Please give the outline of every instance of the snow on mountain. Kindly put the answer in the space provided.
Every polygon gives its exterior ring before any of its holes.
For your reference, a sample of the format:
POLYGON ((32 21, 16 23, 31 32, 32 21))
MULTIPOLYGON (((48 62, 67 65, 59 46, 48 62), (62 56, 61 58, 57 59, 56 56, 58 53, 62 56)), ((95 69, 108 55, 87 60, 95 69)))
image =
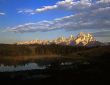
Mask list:
POLYGON ((18 42, 16 43, 17 45, 28 44, 40 44, 44 45, 51 44, 56 44, 65 45, 69 45, 76 46, 74 45, 83 46, 88 46, 89 45, 94 46, 95 44, 95 46, 99 44, 101 42, 96 41, 96 40, 93 36, 92 34, 80 32, 75 38, 73 35, 70 35, 68 38, 64 37, 60 37, 56 39, 52 40, 48 41, 50 40, 35 40, 22 42, 18 42))
POLYGON ((84 46, 91 42, 96 41, 92 34, 80 32, 76 38, 75 41, 76 45, 83 45, 84 46))

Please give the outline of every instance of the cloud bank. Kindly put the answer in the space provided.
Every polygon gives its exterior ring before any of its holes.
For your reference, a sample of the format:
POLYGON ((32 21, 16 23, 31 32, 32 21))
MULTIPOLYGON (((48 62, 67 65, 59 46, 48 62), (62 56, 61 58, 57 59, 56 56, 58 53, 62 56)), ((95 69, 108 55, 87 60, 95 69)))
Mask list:
POLYGON ((34 23, 27 23, 13 27, 9 27, 9 31, 16 32, 21 32, 19 33, 28 32, 45 31, 55 30, 60 29, 64 29, 68 31, 71 31, 85 29, 90 30, 88 29, 99 30, 110 30, 110 0, 97 0, 99 1, 85 0, 76 1, 70 0, 66 0, 64 1, 60 1, 55 4, 56 5, 50 6, 45 6, 41 8, 34 10, 29 10, 19 11, 19 13, 23 13, 23 12, 35 14, 39 12, 42 12, 55 9, 64 9, 64 8, 66 9, 74 12, 74 14, 72 15, 60 18, 49 21, 42 21, 34 23))
POLYGON ((34 9, 23 9, 18 11, 18 13, 34 14, 35 14, 47 11, 57 9, 71 10, 76 11, 82 12, 80 11, 85 11, 86 8, 86 11, 90 9, 88 8, 92 8, 90 7, 95 8, 101 6, 99 5, 103 6, 101 5, 105 6, 102 4, 109 3, 110 1, 110 0, 95 0, 97 1, 93 0, 66 0, 62 1, 58 1, 55 5, 49 6, 44 6, 40 8, 34 9))
POLYGON ((40 8, 34 9, 36 10, 30 9, 23 9, 18 11, 18 13, 22 13, 31 14, 35 14, 43 12, 50 10, 59 9, 72 10, 78 10, 76 11, 81 10, 82 10, 86 8, 87 6, 87 8, 91 5, 91 1, 89 0, 82 0, 78 1, 70 0, 67 0, 63 1, 58 1, 55 5, 49 6, 44 6, 40 8))
POLYGON ((110 35, 110 30, 106 31, 103 31, 95 32, 92 34, 96 37, 109 37, 110 35))

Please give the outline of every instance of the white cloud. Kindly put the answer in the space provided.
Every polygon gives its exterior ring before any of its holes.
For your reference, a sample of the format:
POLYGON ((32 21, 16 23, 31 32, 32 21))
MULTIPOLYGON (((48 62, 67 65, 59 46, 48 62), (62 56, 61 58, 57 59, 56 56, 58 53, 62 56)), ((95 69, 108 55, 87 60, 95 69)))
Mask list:
POLYGON ((19 13, 24 13, 24 11, 27 13, 31 13, 35 14, 37 12, 35 11, 40 12, 41 12, 54 9, 59 8, 63 8, 61 9, 65 8, 72 11, 76 11, 75 14, 61 18, 56 19, 49 21, 42 21, 34 23, 29 23, 21 25, 20 25, 13 27, 9 27, 9 31, 18 32, 27 32, 44 31, 48 31, 52 30, 63 29, 71 31, 85 29, 104 30, 102 29, 109 30, 110 30, 110 0, 106 1, 102 0, 94 2, 93 2, 90 0, 84 0, 76 1, 76 2, 72 0, 64 0, 66 1, 61 1, 56 3, 55 5, 51 6, 46 6, 42 8, 38 9, 36 9, 36 11, 28 9, 29 10, 19 11, 19 13))
POLYGON ((79 1, 71 0, 66 0, 62 1, 58 1, 55 5, 48 6, 44 6, 40 8, 34 9, 22 9, 17 12, 20 13, 33 14, 31 15, 43 12, 50 10, 59 9, 69 10, 75 12, 73 11, 77 12, 81 12, 86 10, 90 10, 89 9, 91 6, 95 8, 101 5, 101 6, 106 3, 106 4, 109 3, 110 3, 110 0, 96 0, 95 4, 94 5, 93 0, 77 0, 79 1))
POLYGON ((95 0, 97 1, 94 0, 66 0, 62 1, 58 1, 56 4, 55 2, 55 5, 48 6, 44 6, 40 8, 34 9, 22 9, 17 12, 19 13, 34 14, 40 13, 43 12, 50 10, 59 9, 69 10, 75 12, 73 11, 79 12, 86 11, 84 10, 89 10, 89 9, 91 6, 95 8, 101 5, 102 7, 102 5, 105 6, 102 4, 106 4, 105 3, 109 5, 110 1, 110 0, 95 0), (92 2, 94 1, 94 3, 92 2))
POLYGON ((18 13, 28 14, 32 14, 31 15, 35 14, 34 10, 30 9, 20 9, 19 8, 18 13))
POLYGON ((78 1, 70 0, 66 0, 62 1, 58 1, 55 5, 49 6, 44 6, 40 8, 34 9, 36 10, 30 9, 23 9, 18 11, 18 13, 25 13, 34 14, 47 11, 49 10, 60 9, 73 10, 79 10, 89 7, 91 5, 91 1, 89 0, 82 0, 78 1))
POLYGON ((57 7, 57 5, 52 5, 54 6, 44 6, 43 8, 39 8, 34 11, 36 12, 41 12, 49 10, 56 9, 57 7))
POLYGON ((1 13, 0 11, 0 16, 2 16, 6 14, 2 12, 1 13))
POLYGON ((68 16, 61 18, 55 19, 51 21, 42 21, 34 23, 28 23, 21 25, 19 25, 8 29, 12 29, 9 31, 20 32, 28 32, 43 31, 47 31, 61 29, 69 30, 71 31, 85 29, 89 29, 100 30, 98 29, 102 30, 104 29, 109 30, 110 28, 110 14, 109 16, 110 11, 110 7, 106 7, 104 8, 100 8, 93 10, 92 10, 88 12, 84 12, 73 15, 68 16))

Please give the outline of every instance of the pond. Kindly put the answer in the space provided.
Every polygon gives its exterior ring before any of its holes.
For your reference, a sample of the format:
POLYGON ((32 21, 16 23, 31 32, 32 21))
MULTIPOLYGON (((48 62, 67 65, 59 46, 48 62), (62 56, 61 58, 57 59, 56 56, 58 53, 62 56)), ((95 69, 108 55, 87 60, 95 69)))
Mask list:
POLYGON ((45 69, 47 67, 45 66, 40 66, 36 63, 28 63, 23 65, 19 65, 13 66, 15 65, 9 65, 11 66, 2 64, 0 66, 0 72, 6 72, 19 71, 27 70, 40 69, 45 69))
POLYGON ((88 65, 91 63, 87 62, 82 62, 74 63, 76 62, 71 62, 67 61, 69 62, 65 62, 61 61, 63 62, 47 62, 49 63, 45 62, 41 63, 36 62, 38 63, 33 62, 32 64, 32 62, 24 64, 19 64, 21 65, 17 64, 19 65, 7 65, 1 64, 0 67, 0 72, 7 72, 20 71, 33 70, 40 70, 38 69, 43 70, 50 68, 57 69, 61 70, 59 69, 73 68, 75 68, 79 65, 88 65))

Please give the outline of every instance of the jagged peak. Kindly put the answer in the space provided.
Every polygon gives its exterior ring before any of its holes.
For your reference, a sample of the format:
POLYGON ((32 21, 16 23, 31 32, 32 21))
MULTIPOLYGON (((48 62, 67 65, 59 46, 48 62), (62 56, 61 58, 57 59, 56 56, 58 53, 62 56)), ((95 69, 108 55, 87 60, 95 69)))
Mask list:
POLYGON ((92 34, 88 33, 80 32, 75 40, 75 42, 77 45, 81 43, 84 45, 86 45, 90 42, 95 41, 95 39, 92 34))
POLYGON ((74 38, 74 37, 71 33, 70 38, 74 38))
POLYGON ((66 43, 66 45, 70 45, 72 43, 75 45, 79 45, 79 44, 83 45, 84 46, 88 44, 90 42, 96 41, 92 34, 88 33, 81 32, 75 37, 72 35, 71 34, 68 38, 64 37, 60 36, 62 37, 58 37, 58 38, 51 41, 41 40, 34 40, 30 42, 26 41, 28 42, 19 42, 16 44, 36 44, 34 43, 39 44, 49 44, 53 43, 58 44, 66 43), (81 44, 81 43, 82 43, 83 44, 81 44))
POLYGON ((84 35, 85 33, 84 32, 80 32, 79 35, 84 35))

